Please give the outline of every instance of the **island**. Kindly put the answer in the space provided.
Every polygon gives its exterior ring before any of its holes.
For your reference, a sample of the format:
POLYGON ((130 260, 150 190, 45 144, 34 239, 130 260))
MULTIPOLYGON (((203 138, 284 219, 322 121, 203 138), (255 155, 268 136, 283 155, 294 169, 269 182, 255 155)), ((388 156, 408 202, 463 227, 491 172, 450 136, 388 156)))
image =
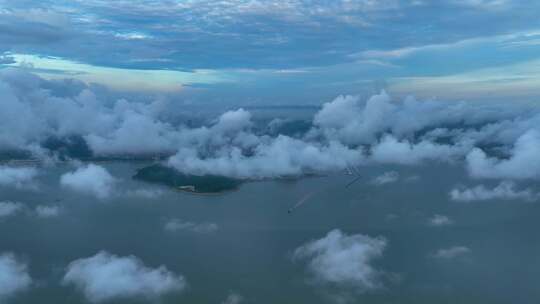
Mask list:
POLYGON ((135 179, 147 182, 160 184, 172 187, 177 190, 191 193, 202 194, 217 194, 238 189, 243 182, 243 180, 223 176, 213 175, 199 175, 185 174, 173 168, 160 164, 153 164, 139 169, 133 177, 135 179))

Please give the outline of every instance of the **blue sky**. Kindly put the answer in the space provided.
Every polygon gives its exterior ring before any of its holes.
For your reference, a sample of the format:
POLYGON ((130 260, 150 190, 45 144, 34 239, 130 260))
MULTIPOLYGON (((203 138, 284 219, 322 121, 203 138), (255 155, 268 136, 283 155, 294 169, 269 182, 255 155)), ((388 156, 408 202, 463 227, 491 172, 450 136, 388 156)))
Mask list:
POLYGON ((58 1, 0 0, 0 55, 0 65, 26 68, 46 78, 74 78, 107 86, 114 90, 173 94, 181 98, 212 102, 298 104, 323 102, 339 94, 366 94, 382 88, 397 96, 412 94, 424 98, 479 100, 501 99, 535 101, 540 94, 540 2, 503 0, 444 0, 436 1, 414 0, 338 0, 332 1, 300 0, 224 0, 220 1, 180 0, 88 0, 58 1))

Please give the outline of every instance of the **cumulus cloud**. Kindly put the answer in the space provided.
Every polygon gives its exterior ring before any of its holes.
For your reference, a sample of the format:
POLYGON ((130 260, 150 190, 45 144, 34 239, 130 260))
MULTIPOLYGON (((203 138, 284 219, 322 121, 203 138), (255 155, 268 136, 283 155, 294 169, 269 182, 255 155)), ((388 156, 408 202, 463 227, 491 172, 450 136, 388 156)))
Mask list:
MULTIPOLYGON (((386 163, 413 165, 436 161, 457 163, 464 160, 471 175, 475 177, 506 178, 537 178, 540 171, 540 130, 540 110, 524 104, 448 102, 436 100, 417 100, 411 97, 400 100, 392 99, 385 91, 366 99, 355 96, 341 96, 324 104, 313 117, 310 130, 294 137, 270 132, 276 121, 261 127, 248 110, 240 109, 227 111, 213 120, 209 118, 195 127, 174 115, 166 101, 135 102, 124 99, 112 100, 93 87, 74 81, 51 81, 16 69, 3 69, 0 73, 0 94, 4 97, 0 109, 0 120, 4 126, 0 130, 0 152, 21 149, 37 157, 57 156, 67 150, 84 154, 105 157, 124 155, 150 158, 156 156, 168 157, 167 164, 185 173, 201 175, 211 174, 250 179, 270 178, 342 170, 349 165, 360 165, 368 163, 386 163), (55 145, 50 142, 51 137, 59 142, 55 145)), ((32 179, 36 172, 15 173, 0 167, 0 185, 6 184, 23 185, 32 179)))
POLYGON ((35 187, 33 183, 35 178, 38 174, 37 169, 32 167, 20 167, 4 166, 0 166, 0 186, 10 186, 18 188, 30 188, 35 187))
POLYGON ((483 185, 479 185, 471 188, 455 188, 451 190, 449 194, 451 199, 455 201, 465 202, 493 200, 524 200, 528 201, 540 198, 538 194, 529 189, 518 190, 515 183, 511 181, 503 181, 493 188, 489 188, 483 185))
POLYGON ((180 275, 175 274, 168 270, 164 265, 157 268, 152 268, 145 266, 141 260, 134 256, 129 256, 121 257, 102 251, 91 257, 78 259, 70 263, 63 278, 62 283, 65 285, 73 285, 84 294, 88 300, 95 303, 115 299, 137 297, 144 297, 148 299, 155 299, 164 294, 171 292, 179 292, 185 289, 187 284, 184 278, 180 275))
POLYGON ((464 246, 453 246, 453 247, 438 249, 432 256, 436 258, 447 259, 449 259, 465 255, 471 252, 471 251, 468 247, 464 246))
POLYGON ((67 80, 65 84, 45 80, 26 72, 8 68, 0 71, 0 92, 4 98, 0 107, 0 119, 4 127, 0 131, 0 150, 9 149, 23 149, 35 152, 41 143, 51 136, 62 138, 73 135, 83 136, 95 154, 104 155, 119 153, 129 154, 167 152, 174 142, 174 133, 170 124, 156 118, 160 113, 161 105, 159 101, 150 103, 130 102, 123 99, 116 100, 112 105, 95 91, 83 84, 79 86, 67 80))
POLYGON ((31 286, 32 280, 29 274, 27 264, 20 260, 14 255, 10 253, 4 253, 0 255, 0 300, 25 290, 31 286))
POLYGON ((299 175, 311 172, 320 172, 337 170, 345 168, 348 163, 358 163, 362 158, 362 153, 336 142, 332 142, 327 145, 323 145, 316 143, 308 143, 304 141, 284 136, 278 136, 277 138, 263 142, 256 146, 251 155, 244 155, 241 148, 228 146, 216 151, 214 157, 202 157, 196 149, 180 149, 178 153, 169 160, 170 165, 184 172, 195 174, 213 174, 243 178, 255 178, 278 177, 292 175, 299 175))
POLYGON ((485 152, 478 148, 476 148, 467 155, 467 165, 471 176, 482 178, 512 178, 517 179, 536 178, 540 178, 540 132, 536 130, 529 130, 518 138, 514 146, 509 159, 500 160, 495 158, 488 157, 485 152))
POLYGON ((41 218, 50 218, 59 216, 62 210, 61 207, 57 206, 39 205, 40 206, 36 206, 35 211, 36 215, 41 218))
POLYGON ((387 244, 386 240, 382 238, 373 238, 359 234, 347 235, 338 230, 332 230, 323 238, 309 242, 301 246, 294 251, 294 258, 298 260, 306 260, 309 271, 318 282, 354 287, 361 292, 376 289, 381 287, 380 276, 381 272, 373 267, 371 263, 373 260, 381 257, 387 244))
POLYGON ((174 218, 167 221, 164 225, 164 229, 170 232, 185 231, 189 231, 199 233, 211 233, 217 231, 219 228, 218 224, 206 222, 202 223, 196 223, 188 221, 184 221, 179 219, 174 218))
POLYGON ((244 302, 244 298, 241 295, 234 292, 230 292, 226 299, 221 303, 224 304, 239 304, 243 302, 244 302))
POLYGON ((463 154, 468 148, 466 147, 438 144, 425 140, 413 144, 407 140, 398 141, 394 136, 387 135, 377 144, 372 147, 371 151, 372 159, 377 162, 384 163, 391 163, 407 165, 417 164, 423 161, 435 160, 444 161, 451 161, 463 154))
POLYGON ((451 225, 455 222, 448 217, 443 215, 435 214, 434 216, 429 219, 429 221, 428 221, 431 226, 446 226, 451 225))
POLYGON ((89 164, 78 168, 72 172, 68 172, 63 174, 60 179, 60 184, 64 187, 83 193, 93 195, 100 199, 104 199, 110 197, 113 191, 113 186, 116 180, 105 168, 94 164, 89 164))
POLYGON ((388 171, 378 176, 372 180, 372 183, 376 185, 382 185, 390 183, 394 183, 394 182, 398 181, 399 177, 399 173, 395 171, 388 171))
POLYGON ((24 208, 23 204, 16 202, 7 201, 4 201, 0 202, 0 218, 7 217, 15 214, 23 210, 24 208))

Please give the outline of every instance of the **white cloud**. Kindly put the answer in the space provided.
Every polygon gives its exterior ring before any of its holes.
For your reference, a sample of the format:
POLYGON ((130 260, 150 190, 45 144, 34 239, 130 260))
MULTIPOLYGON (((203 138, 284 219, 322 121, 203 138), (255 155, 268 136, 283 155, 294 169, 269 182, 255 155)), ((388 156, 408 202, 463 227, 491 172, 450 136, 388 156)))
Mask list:
POLYGON ((33 182, 38 173, 36 169, 32 167, 20 167, 0 166, 0 186, 12 186, 18 188, 31 188, 35 186, 33 182))
POLYGON ((464 255, 465 255, 471 252, 471 251, 468 247, 462 246, 452 246, 454 247, 447 248, 443 248, 436 251, 432 256, 436 258, 449 259, 464 255))
POLYGON ((452 2, 458 5, 470 7, 477 9, 484 9, 482 10, 491 9, 501 9, 506 7, 512 3, 512 1, 508 0, 454 0, 452 2))
POLYGON ((57 206, 39 205, 40 206, 36 206, 35 211, 36 215, 41 218, 50 218, 59 216, 62 210, 61 207, 57 206))
POLYGON ((379 288, 382 284, 379 279, 381 272, 373 267, 370 263, 375 259, 381 257, 387 244, 386 240, 382 238, 372 238, 361 234, 347 235, 338 230, 332 230, 323 238, 306 243, 295 250, 294 255, 294 259, 307 260, 309 270, 316 280, 322 283, 329 283, 354 287, 361 292, 379 288))
POLYGON ((511 158, 503 160, 488 157, 482 150, 477 148, 471 151, 467 156, 467 165, 471 176, 481 178, 512 178, 517 179, 540 178, 540 132, 536 130, 531 129, 518 138, 511 152, 511 158))
POLYGON ((219 228, 218 224, 205 222, 203 223, 194 223, 194 222, 179 220, 181 219, 169 219, 164 225, 164 229, 167 231, 174 232, 185 230, 183 231, 189 231, 199 233, 211 233, 217 231, 219 228))
POLYGON ((483 185, 479 185, 471 188, 455 188, 450 191, 450 198, 455 201, 468 202, 475 201, 498 200, 524 200, 528 201, 538 199, 540 196, 529 189, 517 190, 514 182, 508 181, 503 181, 493 188, 489 188, 483 185))
POLYGON ((244 302, 244 298, 241 295, 234 292, 230 292, 226 299, 221 303, 224 304, 239 304, 243 302, 244 302))
POLYGON ((252 155, 248 156, 244 155, 239 147, 227 146, 214 151, 217 155, 213 157, 202 157, 196 149, 180 149, 177 154, 169 159, 169 164, 177 169, 187 173, 202 175, 203 174, 214 174, 242 178, 272 178, 291 175, 300 175, 310 172, 320 172, 344 169, 348 163, 358 163, 362 158, 362 153, 336 142, 332 142, 327 145, 323 145, 316 143, 308 143, 304 141, 280 135, 276 139, 266 140, 255 147, 252 155))
MULTIPOLYGON (((58 81, 48 81, 31 74, 12 69, 5 69, 0 72, 0 95, 4 96, 0 108, 0 119, 5 127, 0 129, 0 149, 22 149, 32 152, 34 156, 45 157, 49 152, 39 145, 50 136, 61 138, 74 135, 85 140, 92 152, 100 156, 125 155, 172 155, 167 163, 186 174, 212 174, 251 179, 271 178, 341 170, 350 165, 359 165, 372 162, 414 165, 435 161, 460 162, 465 158, 470 174, 476 177, 509 178, 538 178, 540 170, 540 138, 538 128, 540 121, 540 110, 525 104, 448 102, 436 100, 417 100, 411 97, 395 101, 384 91, 365 100, 357 96, 341 96, 325 104, 314 116, 312 129, 302 137, 264 135, 249 111, 242 109, 228 111, 219 116, 208 125, 195 128, 182 125, 165 101, 143 102, 132 102, 122 99, 112 101, 100 95, 99 91, 80 83, 74 83, 81 88, 73 90, 73 81, 66 85, 58 81), (497 157, 484 147, 495 147, 496 151, 510 152, 510 158, 497 157), (50 87, 71 93, 57 95, 50 87)), ((68 182, 69 178, 83 177, 83 169, 65 175, 65 186, 104 198, 111 195, 111 183, 96 182, 90 176, 88 181, 68 182)), ((36 177, 35 169, 24 169, 0 166, 0 185, 27 186, 36 177)), ((110 174, 102 174, 101 178, 112 182, 110 174)), ((154 195, 140 192, 125 195, 154 195)))
POLYGON ((436 214, 431 218, 429 220, 429 224, 432 226, 446 226, 451 225, 455 222, 448 217, 443 215, 436 214))
POLYGON ((446 145, 433 143, 425 140, 415 144, 411 143, 407 140, 398 141, 394 136, 387 135, 377 144, 371 147, 371 157, 374 161, 382 163, 391 163, 407 165, 411 165, 420 163, 423 161, 433 160, 450 161, 463 154, 465 147, 446 145))
POLYGON ((163 195, 164 191, 160 189, 155 189, 147 188, 149 189, 142 188, 140 189, 128 190, 124 192, 124 195, 130 197, 135 197, 149 199, 154 199, 159 197, 163 195))
POLYGON ((16 202, 7 201, 3 201, 1 202, 0 203, 0 218, 5 217, 7 217, 15 214, 23 210, 24 208, 23 204, 16 202))
POLYGON ((116 180, 105 168, 94 164, 89 164, 79 168, 72 172, 68 172, 62 175, 60 179, 60 184, 65 187, 70 189, 95 196, 100 199, 104 199, 110 197, 113 191, 113 187, 116 180))
POLYGON ((12 253, 4 253, 0 255, 0 301, 7 297, 12 296, 17 293, 26 290, 31 286, 32 280, 28 272, 28 268, 27 264, 18 259, 12 253))
POLYGON ((394 183, 394 182, 398 181, 399 177, 399 173, 395 171, 389 171, 380 175, 373 179, 372 183, 376 185, 382 185, 390 183, 394 183))
POLYGON ((73 261, 69 265, 62 281, 64 285, 73 285, 84 293, 85 297, 90 301, 95 303, 120 298, 143 297, 150 299, 155 299, 166 293, 183 291, 187 285, 185 279, 181 275, 177 275, 168 270, 164 265, 157 268, 150 268, 144 265, 141 260, 134 256, 129 256, 121 257, 102 251, 91 257, 84 258, 73 261))

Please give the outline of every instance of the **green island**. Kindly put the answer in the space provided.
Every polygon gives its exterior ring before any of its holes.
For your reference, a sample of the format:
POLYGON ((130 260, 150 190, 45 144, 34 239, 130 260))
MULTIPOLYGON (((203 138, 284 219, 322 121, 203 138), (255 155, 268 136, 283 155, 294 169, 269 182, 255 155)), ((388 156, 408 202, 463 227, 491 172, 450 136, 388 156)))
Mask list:
POLYGON ((175 189, 192 193, 205 194, 215 194, 238 189, 238 188, 243 182, 243 180, 231 178, 223 176, 213 175, 197 175, 185 174, 173 168, 165 166, 161 164, 153 164, 139 169, 133 177, 135 179, 147 182, 160 184, 172 187, 175 189))

